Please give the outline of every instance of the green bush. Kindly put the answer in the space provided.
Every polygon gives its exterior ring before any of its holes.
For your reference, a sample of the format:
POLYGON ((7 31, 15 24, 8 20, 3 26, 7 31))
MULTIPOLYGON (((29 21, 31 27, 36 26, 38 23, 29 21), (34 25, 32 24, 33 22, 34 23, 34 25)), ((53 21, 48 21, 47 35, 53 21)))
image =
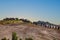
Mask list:
POLYGON ((23 39, 18 39, 21 40, 23 39))
POLYGON ((15 32, 13 32, 12 35, 12 40, 18 40, 18 39, 15 32))
POLYGON ((5 36, 3 39, 0 40, 7 40, 5 36))
POLYGON ((31 38, 25 38, 25 40, 34 40, 31 38))

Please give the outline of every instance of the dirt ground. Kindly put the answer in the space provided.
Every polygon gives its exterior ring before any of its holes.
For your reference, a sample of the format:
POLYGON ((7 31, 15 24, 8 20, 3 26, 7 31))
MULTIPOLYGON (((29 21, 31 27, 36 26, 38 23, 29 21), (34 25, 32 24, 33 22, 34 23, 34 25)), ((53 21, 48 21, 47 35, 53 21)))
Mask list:
POLYGON ((43 27, 30 24, 31 25, 27 24, 22 24, 18 25, 0 25, 0 40, 5 37, 11 40, 12 36, 12 32, 16 32, 18 37, 18 38, 22 38, 24 40, 24 39, 30 37, 34 39, 32 40, 60 40, 60 30, 58 30, 47 28, 43 27))

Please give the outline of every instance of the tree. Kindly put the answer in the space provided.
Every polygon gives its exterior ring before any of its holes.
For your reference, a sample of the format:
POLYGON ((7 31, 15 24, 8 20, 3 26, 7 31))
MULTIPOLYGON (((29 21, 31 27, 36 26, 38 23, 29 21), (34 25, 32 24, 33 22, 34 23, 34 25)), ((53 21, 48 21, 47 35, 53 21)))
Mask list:
POLYGON ((20 20, 17 18, 15 18, 15 20, 20 20))
POLYGON ((26 19, 19 19, 22 21, 26 23, 31 23, 31 21, 26 19))
POLYGON ((18 39, 15 32, 13 32, 12 35, 12 40, 17 40, 18 39))

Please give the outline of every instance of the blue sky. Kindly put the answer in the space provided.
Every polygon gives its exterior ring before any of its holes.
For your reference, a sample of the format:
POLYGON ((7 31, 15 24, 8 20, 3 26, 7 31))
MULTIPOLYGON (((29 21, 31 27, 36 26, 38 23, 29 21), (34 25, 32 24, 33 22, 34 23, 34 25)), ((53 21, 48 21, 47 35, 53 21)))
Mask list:
POLYGON ((56 24, 60 24, 60 0, 0 0, 0 19, 8 17, 15 17, 22 18, 26 18, 32 21, 38 21, 36 20, 46 21, 56 24))

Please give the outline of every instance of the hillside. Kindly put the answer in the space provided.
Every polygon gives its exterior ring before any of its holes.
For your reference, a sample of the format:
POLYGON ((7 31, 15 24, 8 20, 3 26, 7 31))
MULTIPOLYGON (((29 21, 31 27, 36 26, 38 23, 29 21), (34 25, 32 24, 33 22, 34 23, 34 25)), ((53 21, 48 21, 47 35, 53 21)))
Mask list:
POLYGON ((12 32, 16 32, 18 37, 18 38, 22 38, 23 40, 28 37, 34 38, 32 39, 35 40, 60 40, 60 30, 55 29, 47 28, 40 26, 32 24, 26 23, 24 24, 17 24, 19 25, 16 24, 12 25, 14 24, 8 25, 0 25, 0 40, 4 37, 9 38, 11 40, 11 38, 12 32))

